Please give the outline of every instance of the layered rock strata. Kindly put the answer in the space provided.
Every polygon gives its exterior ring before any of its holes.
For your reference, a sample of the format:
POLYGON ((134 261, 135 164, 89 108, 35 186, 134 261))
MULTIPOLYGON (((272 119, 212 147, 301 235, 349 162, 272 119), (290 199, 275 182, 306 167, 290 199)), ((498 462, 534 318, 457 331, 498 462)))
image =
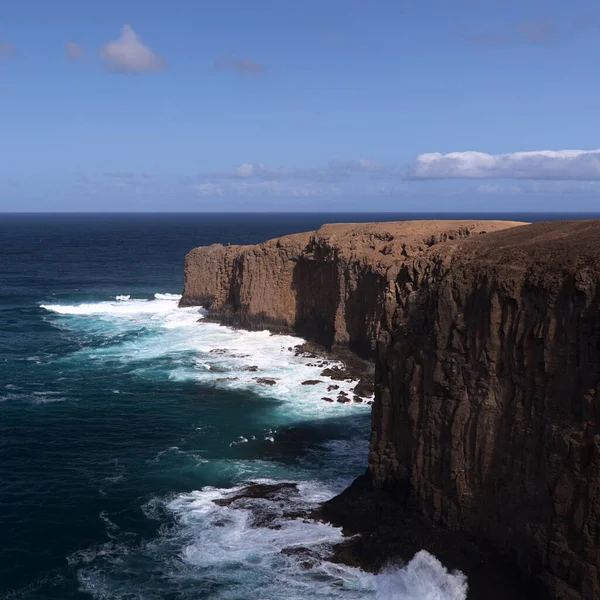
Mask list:
POLYGON ((375 358, 375 398, 368 473, 373 485, 428 520, 451 530, 461 531, 490 546, 518 566, 525 577, 535 581, 552 597, 576 600, 600 598, 600 435, 597 418, 600 393, 600 221, 542 223, 522 226, 504 222, 421 222, 323 226, 318 232, 289 236, 254 246, 196 248, 187 257, 183 305, 203 304, 214 317, 245 327, 267 327, 294 332, 329 347, 346 346, 361 356, 375 358))

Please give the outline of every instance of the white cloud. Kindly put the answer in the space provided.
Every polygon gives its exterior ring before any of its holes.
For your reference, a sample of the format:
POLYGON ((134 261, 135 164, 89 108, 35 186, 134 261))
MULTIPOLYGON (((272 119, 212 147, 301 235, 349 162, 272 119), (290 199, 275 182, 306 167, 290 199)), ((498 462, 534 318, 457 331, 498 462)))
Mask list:
POLYGON ((246 178, 269 179, 288 176, 291 172, 287 172, 282 170, 268 169, 261 164, 244 163, 230 171, 224 171, 217 174, 218 176, 238 178, 246 179, 246 178))
POLYGON ((570 150, 552 151, 546 150, 492 155, 481 152, 456 152, 443 155, 439 153, 420 154, 413 165, 409 166, 407 173, 408 179, 501 179, 564 180, 593 180, 600 179, 600 150, 570 150))
POLYGON ((320 167, 273 169, 259 163, 246 162, 233 169, 201 174, 182 182, 203 196, 246 197, 264 196, 305 198, 310 197, 331 197, 346 194, 368 197, 429 195, 457 197, 475 193, 480 199, 484 196, 548 196, 569 195, 576 197, 600 194, 600 150, 565 150, 553 151, 521 152, 493 155, 480 152, 458 152, 444 155, 439 153, 423 154, 418 156, 414 164, 407 166, 379 163, 371 159, 361 159, 346 161, 331 161, 320 167))
POLYGON ((368 158, 361 158, 361 159, 349 161, 330 161, 329 166, 329 170, 333 173, 340 175, 351 175, 357 173, 365 173, 380 172, 386 168, 383 164, 368 158))
POLYGON ((166 63, 164 59, 156 54, 147 46, 142 43, 141 39, 129 25, 124 25, 119 39, 108 42, 102 49, 100 54, 104 58, 109 69, 116 72, 129 73, 144 73, 160 71, 166 67, 166 63))
POLYGON ((65 51, 68 59, 74 61, 83 58, 85 55, 85 48, 81 45, 77 43, 71 41, 67 41, 65 45, 65 51))
POLYGON ((191 187, 201 196, 206 197, 235 196, 240 197, 272 196, 301 198, 338 195, 342 192, 338 187, 330 185, 322 186, 307 182, 300 182, 294 183, 275 180, 243 180, 222 183, 206 182, 195 184, 191 187))
POLYGON ((201 183, 193 186, 193 188, 201 197, 223 196, 223 189, 221 185, 212 183, 201 183))
POLYGON ((522 187, 518 185, 487 184, 482 184, 477 187, 477 191, 481 193, 488 194, 518 194, 524 191, 522 187))
POLYGON ((345 161, 330 161, 326 166, 311 168, 279 169, 267 168, 261 163, 254 163, 246 162, 231 170, 222 171, 210 175, 221 178, 270 180, 287 179, 307 179, 320 181, 339 178, 347 178, 360 173, 377 173, 386 171, 386 166, 369 158, 362 158, 357 160, 345 161))

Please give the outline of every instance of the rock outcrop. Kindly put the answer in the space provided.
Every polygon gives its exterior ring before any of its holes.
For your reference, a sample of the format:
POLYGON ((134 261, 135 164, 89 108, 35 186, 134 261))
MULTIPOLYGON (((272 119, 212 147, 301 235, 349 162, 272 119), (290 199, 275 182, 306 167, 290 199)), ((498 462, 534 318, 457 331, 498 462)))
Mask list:
POLYGON ((369 469, 371 484, 433 523, 471 535, 517 564, 526 578, 537 583, 550 597, 576 600, 600 598, 600 432, 597 427, 600 392, 600 220, 525 225, 497 222, 427 222, 326 226, 313 234, 300 234, 249 247, 214 246, 192 250, 186 262, 186 282, 182 304, 209 304, 211 315, 245 327, 265 326, 298 333, 327 346, 345 345, 364 357, 375 357, 376 371, 369 469))
POLYGON ((225 246, 218 244, 193 249, 186 258, 184 291, 180 306, 201 305, 208 309, 210 317, 224 323, 250 329, 268 328, 275 331, 295 333, 329 348, 343 344, 362 357, 373 357, 380 330, 390 328, 396 307, 395 303, 398 272, 403 261, 421 254, 440 243, 507 228, 517 224, 503 221, 415 221, 402 223, 341 224, 325 225, 315 232, 290 235, 253 246, 225 246))

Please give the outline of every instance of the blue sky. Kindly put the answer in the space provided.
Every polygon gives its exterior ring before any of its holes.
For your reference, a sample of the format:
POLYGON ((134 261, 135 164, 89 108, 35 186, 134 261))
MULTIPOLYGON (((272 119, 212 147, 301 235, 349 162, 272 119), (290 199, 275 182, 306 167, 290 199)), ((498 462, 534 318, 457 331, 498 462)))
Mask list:
POLYGON ((600 9, 597 0, 394 0, 254 0, 186 0, 158 1, 4 0, 0 14, 0 211, 348 210, 449 211, 491 210, 595 211, 600 201, 599 101, 600 9))

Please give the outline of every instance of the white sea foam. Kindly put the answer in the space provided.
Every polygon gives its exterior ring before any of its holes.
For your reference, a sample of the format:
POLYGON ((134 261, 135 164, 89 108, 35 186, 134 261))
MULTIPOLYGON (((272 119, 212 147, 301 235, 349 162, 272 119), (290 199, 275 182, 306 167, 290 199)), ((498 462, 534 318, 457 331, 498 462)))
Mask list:
MULTIPOLYGON (((180 527, 175 533, 184 544, 179 553, 185 562, 198 569, 223 573, 229 578, 227 594, 221 597, 272 598, 375 598, 379 600, 466 600, 467 580, 462 573, 450 573, 435 557, 424 551, 419 552, 405 567, 390 568, 378 575, 368 574, 359 569, 328 562, 327 557, 332 545, 343 540, 341 530, 330 525, 304 518, 287 518, 283 511, 309 510, 332 495, 328 489, 314 482, 298 483, 298 495, 290 495, 284 502, 259 499, 242 499, 229 506, 218 506, 214 501, 234 497, 242 491, 243 485, 230 490, 209 489, 179 496, 166 505, 176 517, 180 527), (249 581, 248 574, 252 570, 255 581, 249 581), (256 517, 266 522, 257 526, 256 517)), ((282 482, 263 480, 258 483, 273 484, 282 482)))
POLYGON ((67 401, 67 398, 63 396, 61 392, 53 391, 39 391, 35 392, 25 391, 12 391, 6 394, 0 395, 0 402, 4 402, 8 401, 15 402, 21 402, 26 404, 41 405, 59 403, 67 401))
MULTIPOLYGON (((136 547, 119 543, 118 529, 107 514, 101 514, 111 541, 93 550, 75 553, 68 562, 79 569, 79 578, 83 589, 97 598, 127 598, 134 591, 137 598, 157 598, 170 589, 178 589, 178 598, 208 597, 220 600, 243 598, 247 600, 281 599, 290 600, 337 599, 368 600, 466 600, 467 584, 463 574, 448 572, 436 558, 424 551, 419 552, 406 566, 391 567, 376 576, 355 568, 332 563, 328 559, 333 545, 344 539, 339 528, 304 517, 285 514, 308 511, 330 496, 330 491, 313 482, 298 483, 297 490, 283 488, 271 499, 242 497, 244 486, 226 490, 213 488, 181 495, 165 501, 155 499, 145 504, 144 511, 149 518, 162 520, 165 511, 174 517, 175 526, 164 530, 153 542, 136 547), (119 575, 123 568, 129 573, 126 581, 119 575), (218 587, 211 589, 211 582, 218 582, 218 587)), ((284 482, 260 480, 261 484, 271 485, 284 482)))
POLYGON ((439 560, 427 552, 422 550, 415 555, 405 568, 391 568, 378 575, 365 576, 367 586, 375 590, 377 600, 395 600, 400 598, 404 600, 463 600, 467 599, 468 586, 466 577, 460 572, 450 573, 439 560))
MULTIPOLYGON (((111 541, 72 555, 69 562, 77 569, 81 588, 95 598, 147 600, 175 595, 182 600, 203 597, 221 600, 310 600, 320 598, 354 600, 466 600, 465 576, 449 573, 433 556, 421 551, 408 564, 377 575, 327 561, 331 546, 343 539, 340 529, 302 517, 288 518, 282 513, 289 510, 306 511, 340 491, 366 463, 367 434, 360 440, 331 440, 299 457, 293 465, 267 460, 206 460, 197 456, 197 468, 211 470, 227 480, 242 482, 272 476, 273 483, 289 477, 298 482, 298 492, 275 503, 262 499, 244 500, 231 506, 220 506, 213 501, 229 498, 243 488, 243 484, 228 490, 212 488, 149 502, 145 507, 146 516, 160 519, 167 512, 176 525, 161 529, 155 540, 139 543, 127 538, 107 512, 101 514, 111 541), (327 483, 312 481, 316 451, 327 483)), ((265 332, 244 332, 202 321, 203 309, 177 307, 179 295, 157 293, 151 301, 122 296, 114 301, 73 305, 49 304, 42 306, 58 326, 108 341, 82 348, 68 359, 122 365, 141 377, 162 377, 252 393, 276 400, 262 428, 235 433, 231 448, 245 448, 267 441, 277 446, 280 428, 302 420, 364 412, 365 404, 324 402, 322 396, 336 397, 341 390, 350 395, 355 383, 334 381, 322 376, 316 360, 294 355, 293 348, 304 340, 291 336, 275 336, 265 332), (304 380, 321 380, 317 385, 301 385, 304 380), (275 380, 275 386, 260 380, 275 380), (327 391, 332 384, 340 388, 327 391)), ((174 445, 157 454, 151 462, 166 461, 183 451, 174 445)))
POLYGON ((212 323, 201 323, 205 310, 198 308, 178 308, 179 294, 155 293, 155 300, 134 299, 69 305, 59 304, 46 304, 41 307, 65 319, 59 325, 96 335, 100 334, 115 342, 82 350, 79 355, 89 360, 115 360, 125 364, 135 363, 135 368, 139 375, 158 378, 163 374, 175 381, 197 381, 203 384, 238 391, 247 391, 284 402, 286 406, 285 411, 292 420, 300 415, 316 417, 347 413, 366 408, 362 403, 324 402, 322 398, 329 397, 335 400, 340 391, 351 397, 355 382, 335 381, 321 375, 323 368, 314 365, 318 360, 294 355, 293 348, 305 340, 292 336, 271 335, 268 331, 251 332, 235 330, 212 323), (157 360, 167 355, 171 360, 168 372, 157 370, 157 360), (146 334, 127 338, 128 333, 139 331, 142 326, 146 334), (304 380, 320 380, 316 385, 301 385, 304 380), (328 391, 328 386, 336 384, 338 389, 328 391), (275 385, 268 385, 264 380, 275 380, 275 385))
POLYGON ((118 301, 126 301, 130 299, 130 295, 118 295, 114 298, 118 301))

